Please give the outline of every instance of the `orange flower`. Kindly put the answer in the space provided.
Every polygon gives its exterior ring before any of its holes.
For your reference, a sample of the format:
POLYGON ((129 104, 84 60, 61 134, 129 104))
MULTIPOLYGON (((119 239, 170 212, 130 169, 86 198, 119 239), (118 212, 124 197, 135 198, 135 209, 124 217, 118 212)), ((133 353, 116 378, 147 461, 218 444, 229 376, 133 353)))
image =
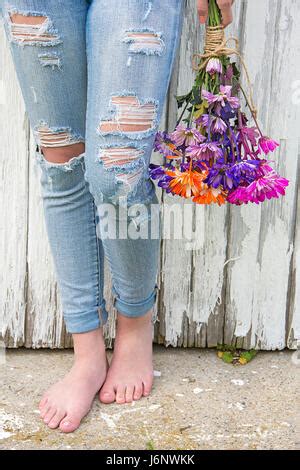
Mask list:
POLYGON ((207 204, 216 203, 220 206, 226 202, 226 198, 227 194, 226 192, 219 188, 215 188, 209 187, 205 184, 203 184, 202 190, 193 198, 193 202, 197 203, 198 204, 207 204))
POLYGON ((206 172, 199 173, 190 169, 184 172, 179 171, 181 170, 176 169, 175 171, 166 171, 167 175, 173 178, 170 182, 169 185, 173 194, 175 194, 185 198, 189 198, 198 195, 203 187, 203 183, 202 181, 206 178, 207 174, 206 172))

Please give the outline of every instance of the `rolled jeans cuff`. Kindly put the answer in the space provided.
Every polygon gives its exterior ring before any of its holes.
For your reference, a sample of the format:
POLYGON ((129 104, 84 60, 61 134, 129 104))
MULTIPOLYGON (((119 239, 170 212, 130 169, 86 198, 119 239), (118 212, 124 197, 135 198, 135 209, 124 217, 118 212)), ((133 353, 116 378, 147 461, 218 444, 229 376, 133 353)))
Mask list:
POLYGON ((148 298, 141 302, 135 303, 130 303, 122 300, 116 292, 114 288, 112 289, 114 297, 114 306, 119 313, 127 317, 135 318, 140 317, 146 314, 152 308, 155 303, 157 295, 157 286, 155 286, 154 290, 148 298))
POLYGON ((66 326, 67 332, 72 334, 81 333, 85 333, 99 328, 104 326, 108 319, 108 313, 106 309, 104 304, 99 307, 89 311, 83 313, 69 314, 64 314, 64 319, 66 326))

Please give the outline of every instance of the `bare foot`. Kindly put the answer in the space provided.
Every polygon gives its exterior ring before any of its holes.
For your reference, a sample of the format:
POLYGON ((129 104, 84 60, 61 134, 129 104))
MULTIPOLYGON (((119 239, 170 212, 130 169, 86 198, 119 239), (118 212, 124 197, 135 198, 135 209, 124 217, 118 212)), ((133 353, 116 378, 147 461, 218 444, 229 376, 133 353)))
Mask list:
POLYGON ((148 396, 151 390, 153 381, 152 346, 152 310, 144 316, 137 318, 128 318, 118 313, 117 332, 112 362, 109 369, 106 380, 99 394, 100 401, 107 404, 115 401, 120 404, 132 402, 134 400, 138 400, 143 396, 148 396))
POLYGON ((71 371, 60 381, 51 387, 45 394, 39 406, 41 417, 48 426, 52 429, 59 427, 61 431, 67 433, 72 432, 78 428, 83 417, 89 412, 94 398, 96 394, 100 389, 105 379, 107 371, 107 362, 104 343, 101 328, 87 333, 73 335, 74 343, 75 360, 71 371))

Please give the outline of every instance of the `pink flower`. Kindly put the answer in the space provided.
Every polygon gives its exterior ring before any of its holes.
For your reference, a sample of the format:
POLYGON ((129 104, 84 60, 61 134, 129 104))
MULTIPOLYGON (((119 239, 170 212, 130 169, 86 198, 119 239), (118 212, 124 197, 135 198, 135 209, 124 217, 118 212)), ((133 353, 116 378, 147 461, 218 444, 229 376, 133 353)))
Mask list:
POLYGON ((205 138, 197 129, 189 128, 182 124, 179 124, 176 128, 170 135, 171 138, 174 143, 178 146, 186 145, 187 146, 198 143, 202 142, 206 139, 205 138))
POLYGON ((203 114, 198 121, 203 127, 208 128, 209 126, 209 122, 211 119, 211 132, 214 133, 223 134, 227 130, 227 126, 225 122, 224 122, 222 118, 215 116, 211 116, 211 117, 207 114, 203 114))
POLYGON ((207 143, 202 143, 198 145, 192 145, 188 147, 186 151, 186 155, 192 157, 190 158, 194 158, 202 160, 210 160, 210 158, 222 157, 223 154, 221 149, 218 143, 212 142, 205 142, 207 143))
POLYGON ((258 131, 256 127, 245 127, 245 126, 241 128, 240 133, 241 136, 246 138, 253 146, 256 146, 258 137, 258 131))
POLYGON ((217 73, 221 74, 223 70, 222 64, 220 60, 217 58, 211 58, 208 62, 206 68, 206 72, 207 72, 211 75, 215 75, 213 74, 217 73))
POLYGON ((221 85, 220 88, 220 93, 216 95, 204 89, 202 91, 202 97, 207 101, 209 105, 215 104, 220 105, 223 107, 228 103, 233 109, 236 109, 240 107, 240 103, 238 98, 236 97, 231 96, 232 87, 230 86, 225 86, 221 85))
POLYGON ((261 137, 259 141, 259 146, 260 150, 266 154, 270 153, 268 152, 273 152, 278 146, 279 148, 279 143, 274 140, 269 138, 270 137, 261 137))
POLYGON ((285 188, 290 184, 288 180, 280 176, 267 164, 263 164, 260 169, 261 175, 246 187, 239 187, 228 195, 228 202, 239 205, 245 203, 252 202, 258 204, 266 199, 278 198, 281 195, 285 195, 285 188))

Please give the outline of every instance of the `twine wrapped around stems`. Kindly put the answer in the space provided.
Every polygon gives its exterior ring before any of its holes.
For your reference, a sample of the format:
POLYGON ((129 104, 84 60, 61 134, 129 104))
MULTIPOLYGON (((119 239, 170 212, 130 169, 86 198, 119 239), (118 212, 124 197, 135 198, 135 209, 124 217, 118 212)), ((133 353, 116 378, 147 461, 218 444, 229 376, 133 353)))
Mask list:
POLYGON ((255 119, 257 116, 257 110, 254 103, 251 83, 248 69, 240 52, 239 43, 238 39, 232 36, 226 39, 223 26, 219 25, 220 26, 207 26, 206 30, 204 54, 196 53, 194 54, 192 60, 192 66, 194 70, 199 72, 206 67, 210 59, 223 56, 228 56, 235 55, 239 58, 244 69, 249 90, 249 97, 244 93, 250 109, 255 119), (234 47, 229 47, 230 42, 234 42, 234 47), (200 58, 200 63, 196 64, 196 59, 198 62, 200 58))

